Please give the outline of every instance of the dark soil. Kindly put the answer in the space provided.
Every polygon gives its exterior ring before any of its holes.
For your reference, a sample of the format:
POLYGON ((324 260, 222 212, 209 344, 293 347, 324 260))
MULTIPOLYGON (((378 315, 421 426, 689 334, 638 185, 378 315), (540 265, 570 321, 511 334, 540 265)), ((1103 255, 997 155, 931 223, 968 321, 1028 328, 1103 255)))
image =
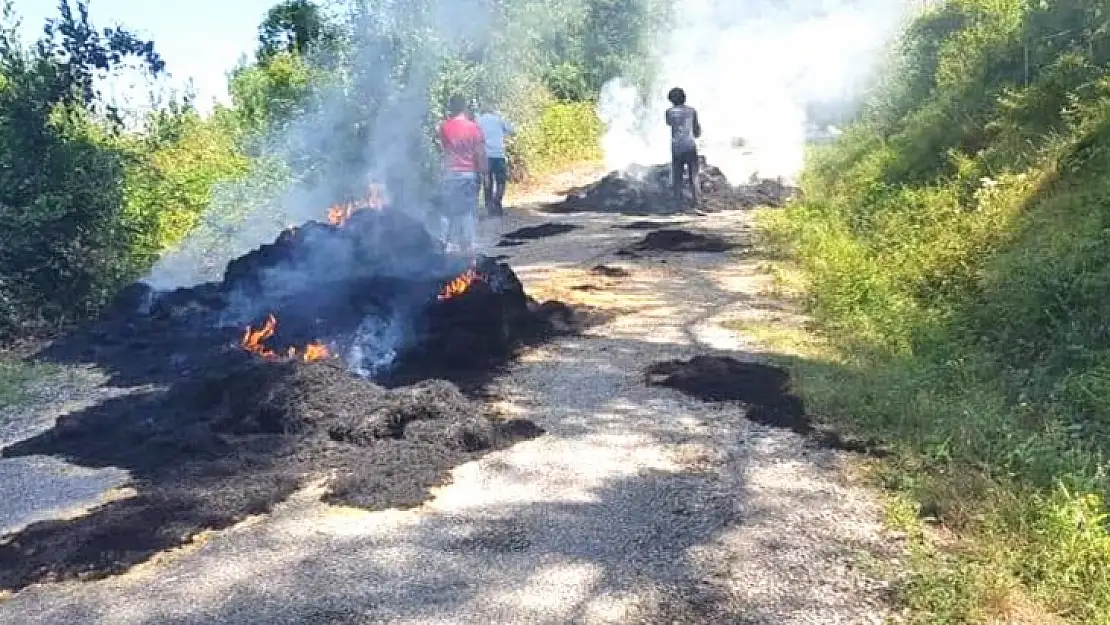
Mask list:
POLYGON ((785 369, 761 363, 742 362, 729 357, 713 356, 698 356, 686 361, 677 360, 654 363, 646 370, 646 381, 648 385, 670 387, 707 402, 740 402, 746 406, 745 415, 749 420, 767 426, 786 429, 810 438, 823 447, 881 456, 885 454, 875 440, 859 441, 845 438, 838 433, 818 427, 806 414, 802 400, 790 392, 790 375, 785 369))
POLYGON ((544 430, 528 421, 501 422, 491 418, 449 382, 433 380, 389 391, 329 363, 267 363, 230 349, 213 362, 213 371, 160 391, 126 396, 62 417, 53 430, 4 449, 3 456, 54 455, 86 467, 122 466, 132 473, 137 496, 109 503, 78 519, 35 523, 0 543, 0 589, 17 590, 35 582, 96 578, 118 573, 162 550, 186 543, 200 531, 227 527, 250 515, 264 513, 308 481, 328 478, 326 501, 373 509, 415 507, 428 497, 428 488, 444 483, 452 467, 519 440, 539 436, 544 430))
POLYGON ((516 240, 531 240, 564 234, 581 228, 581 226, 570 224, 565 224, 548 222, 537 226, 523 227, 503 235, 503 239, 516 240))
MULTIPOLYGON (((611 172, 598 181, 582 187, 570 189, 565 200, 540 208, 551 213, 594 212, 618 213, 632 215, 655 215, 687 212, 692 205, 689 201, 676 202, 671 187, 671 168, 668 163, 649 167, 636 166, 625 172, 611 172)), ((706 163, 703 156, 698 177, 700 198, 699 209, 708 212, 763 206, 781 207, 799 191, 774 180, 766 180, 734 186, 718 168, 706 163)))
POLYGON ((602 264, 600 264, 593 267, 590 271, 591 274, 613 278, 621 278, 628 277, 631 275, 629 271, 619 267, 614 267, 602 264))
POLYGON ((716 235, 701 234, 679 229, 665 229, 648 233, 642 240, 631 247, 631 251, 710 252, 722 252, 734 248, 735 245, 716 235))

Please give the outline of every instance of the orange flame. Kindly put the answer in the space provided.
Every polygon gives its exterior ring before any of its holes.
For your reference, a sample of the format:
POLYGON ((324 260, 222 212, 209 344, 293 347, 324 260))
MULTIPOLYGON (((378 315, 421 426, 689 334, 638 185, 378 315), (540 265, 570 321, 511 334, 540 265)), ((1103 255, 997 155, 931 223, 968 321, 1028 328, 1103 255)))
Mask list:
POLYGON ((349 219, 353 211, 350 205, 336 205, 329 208, 327 219, 329 224, 336 226, 341 226, 349 219))
POLYGON ((436 298, 441 301, 450 299, 458 296, 466 292, 474 282, 484 280, 483 276, 477 272, 475 268, 471 267, 445 285, 436 298))
POLYGON ((375 210, 381 210, 385 205, 384 196, 381 185, 371 184, 367 188, 363 197, 353 200, 336 204, 328 209, 327 218, 329 224, 336 226, 343 226, 355 211, 364 209, 375 210))
POLYGON ((272 337, 276 331, 277 323, 276 317, 271 313, 260 328, 255 330, 248 325, 245 330, 242 338, 240 344, 244 349, 265 359, 272 359, 276 357, 275 352, 264 344, 266 340, 272 337))
POLYGON ((304 362, 311 362, 321 360, 327 358, 331 355, 327 347, 321 343, 318 342, 314 342, 307 345, 300 357, 304 362))
MULTIPOLYGON (((245 330, 240 345, 246 350, 266 360, 278 360, 278 354, 264 343, 275 334, 277 327, 277 318, 271 313, 260 328, 256 330, 248 326, 245 330)), ((288 347, 286 354, 287 359, 299 359, 309 363, 330 357, 331 353, 326 346, 318 342, 313 342, 306 346, 302 352, 295 347, 288 347)))

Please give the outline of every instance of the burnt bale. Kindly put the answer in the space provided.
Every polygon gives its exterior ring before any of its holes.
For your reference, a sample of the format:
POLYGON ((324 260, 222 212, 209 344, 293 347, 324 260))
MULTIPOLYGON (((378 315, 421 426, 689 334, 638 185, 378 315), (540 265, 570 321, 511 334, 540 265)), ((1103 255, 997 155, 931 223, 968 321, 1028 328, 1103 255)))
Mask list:
POLYGON ((229 262, 225 270, 222 285, 225 291, 239 290, 251 294, 259 292, 263 288, 262 279, 265 271, 279 266, 294 267, 307 255, 312 242, 328 240, 335 230, 330 225, 310 222, 294 230, 283 231, 273 243, 264 245, 253 251, 229 262))
POLYGON ((428 233, 421 222, 399 211, 360 210, 356 212, 341 226, 310 222, 292 231, 286 231, 275 241, 230 262, 225 273, 222 289, 258 296, 274 290, 289 290, 289 283, 352 280, 369 276, 412 278, 438 274, 448 270, 441 244, 428 233))
MULTIPOLYGON (((595 182, 569 190, 564 201, 546 206, 544 210, 554 213, 581 212, 606 212, 633 215, 650 215, 671 214, 685 211, 684 207, 675 202, 672 185, 672 171, 669 163, 651 166, 633 165, 623 171, 611 172, 595 182)), ((720 169, 706 162, 705 157, 701 155, 697 183, 701 200, 700 209, 709 212, 763 206, 781 206, 790 198, 797 194, 797 189, 775 180, 756 180, 737 185, 730 181, 720 169)))
POLYGON ((149 314, 152 318, 177 321, 183 321, 193 318, 205 317, 218 312, 226 308, 228 304, 228 299, 218 283, 206 283, 192 287, 176 289, 172 291, 154 294, 149 307, 149 314))

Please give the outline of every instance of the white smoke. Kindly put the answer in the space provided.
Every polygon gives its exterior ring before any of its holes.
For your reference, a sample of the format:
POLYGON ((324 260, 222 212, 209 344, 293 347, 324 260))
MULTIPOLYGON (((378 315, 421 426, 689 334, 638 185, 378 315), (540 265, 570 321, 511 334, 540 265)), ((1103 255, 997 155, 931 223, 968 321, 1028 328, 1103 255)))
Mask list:
POLYGON ((669 128, 664 123, 667 90, 678 85, 686 91, 689 105, 697 109, 704 134, 698 147, 709 163, 718 166, 733 183, 745 182, 753 177, 794 179, 802 167, 807 131, 807 105, 843 102, 861 90, 886 45, 898 31, 912 0, 792 0, 780 3, 767 0, 686 0, 676 4, 673 20, 658 46, 658 71, 650 89, 643 93, 623 78, 605 84, 599 102, 599 115, 608 127, 602 144, 607 166, 616 171, 670 160, 669 128))
MULTIPOLYGON (((523 76, 518 66, 534 51, 546 28, 558 28, 556 20, 544 20, 543 0, 520 0, 507 6, 497 0, 377 0, 373 3, 349 2, 349 13, 337 17, 343 32, 342 46, 307 59, 313 77, 309 101, 298 103, 300 111, 280 124, 270 123, 266 136, 254 138, 252 172, 244 180, 217 188, 210 210, 179 248, 161 258, 144 282, 159 292, 222 279, 227 262, 273 241, 283 229, 325 219, 328 206, 361 195, 370 183, 382 185, 390 210, 403 210, 426 224, 433 235, 440 230, 438 215, 431 207, 435 184, 429 184, 424 171, 431 166, 426 125, 441 112, 431 109, 435 99, 445 100, 449 90, 468 97, 492 91, 490 84, 502 84, 500 95, 512 95, 510 87, 535 77, 523 76), (479 69, 458 60, 477 51, 485 55, 479 69), (529 19, 512 19, 512 10, 529 19)), ((299 258, 295 266, 282 265, 261 271, 261 295, 235 290, 218 323, 236 327, 250 322, 308 286, 365 270, 343 245, 320 244, 309 259, 299 258)), ((337 352, 355 374, 372 376, 389 369, 412 330, 408 323, 419 303, 402 300, 389 309, 361 311, 366 316, 351 337, 341 337, 345 346, 337 352)), ((390 276, 440 277, 427 247, 414 250, 405 241, 361 241, 380 253, 372 268, 390 276)))
MULTIPOLYGON (((404 208, 428 223, 430 233, 441 231, 440 221, 427 214, 433 190, 422 173, 429 165, 424 125, 440 112, 429 110, 431 91, 441 88, 443 69, 463 95, 474 95, 475 82, 516 84, 520 78, 519 66, 532 56, 547 30, 561 28, 557 19, 548 19, 543 0, 519 0, 506 4, 494 0, 379 0, 372 3, 350 3, 352 12, 335 16, 342 27, 345 45, 334 55, 308 59, 314 73, 321 77, 303 111, 281 127, 273 127, 256 147, 255 170, 247 180, 217 188, 211 209, 181 247, 164 255, 144 281, 155 289, 166 290, 220 279, 225 263, 274 240, 281 229, 324 218, 328 206, 365 189, 370 182, 383 185, 387 203, 404 208), (457 64, 458 53, 482 49, 487 55, 475 81, 473 71, 457 64), (327 162, 306 173, 305 155, 328 154, 327 162)), ((581 0, 563 0, 564 9, 581 0)))

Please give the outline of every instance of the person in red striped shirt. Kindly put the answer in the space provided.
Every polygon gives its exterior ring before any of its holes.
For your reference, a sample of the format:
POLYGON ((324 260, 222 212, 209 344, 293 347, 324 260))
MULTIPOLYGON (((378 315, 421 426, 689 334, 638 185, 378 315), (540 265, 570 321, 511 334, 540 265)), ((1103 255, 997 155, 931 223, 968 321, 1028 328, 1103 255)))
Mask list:
POLYGON ((449 252, 457 249, 464 253, 473 253, 476 235, 478 202, 480 178, 486 171, 487 163, 482 132, 478 124, 469 118, 465 99, 458 95, 453 95, 448 102, 449 117, 439 125, 438 134, 443 154, 443 206, 446 223, 444 229, 443 238, 449 252))

